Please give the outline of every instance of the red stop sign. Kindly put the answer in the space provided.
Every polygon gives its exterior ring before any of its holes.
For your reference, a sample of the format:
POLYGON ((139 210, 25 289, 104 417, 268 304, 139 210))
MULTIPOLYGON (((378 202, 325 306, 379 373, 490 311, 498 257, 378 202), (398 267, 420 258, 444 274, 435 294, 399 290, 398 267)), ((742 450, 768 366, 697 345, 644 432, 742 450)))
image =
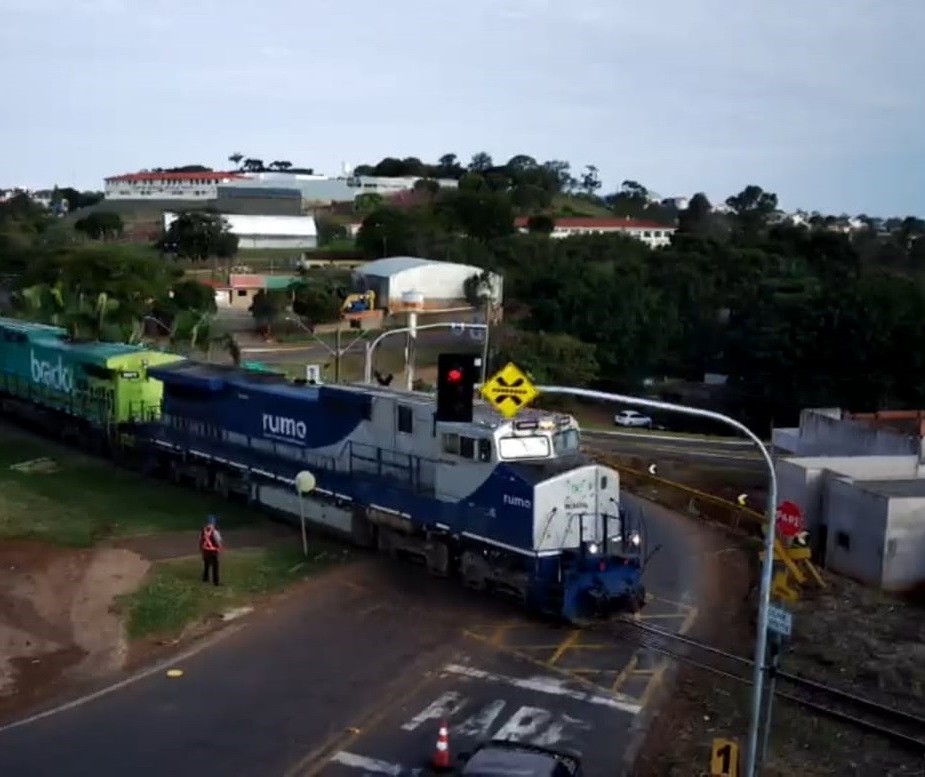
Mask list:
POLYGON ((790 501, 784 501, 778 506, 776 514, 776 527, 779 534, 786 538, 792 538, 803 532, 803 515, 798 505, 790 501))

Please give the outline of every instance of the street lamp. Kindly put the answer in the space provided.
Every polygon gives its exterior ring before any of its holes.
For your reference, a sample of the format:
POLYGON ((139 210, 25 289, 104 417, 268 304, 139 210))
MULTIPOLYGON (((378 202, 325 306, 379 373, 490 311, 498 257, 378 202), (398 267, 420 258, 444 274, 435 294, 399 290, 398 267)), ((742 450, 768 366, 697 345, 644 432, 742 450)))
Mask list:
POLYGON ((340 376, 340 363, 341 357, 345 354, 361 339, 365 337, 366 333, 362 332, 351 342, 345 348, 341 348, 341 330, 339 326, 335 331, 335 345, 333 349, 323 340, 316 335, 313 330, 308 327, 298 318, 294 316, 286 316, 284 320, 294 323, 313 338, 333 356, 335 361, 335 383, 339 382, 340 376))
MULTIPOLYGON (((371 342, 367 342, 365 346, 364 383, 372 383, 372 371, 373 356, 375 349, 383 339, 389 336, 408 333, 412 330, 410 326, 386 330, 371 342)), ((440 322, 415 326, 415 332, 432 329, 465 329, 482 330, 487 329, 487 324, 473 324, 457 322, 440 322)))
POLYGON ((759 611, 754 662, 752 707, 749 726, 746 777, 756 777, 758 738, 767 652, 768 632, 768 616, 774 559, 776 508, 778 497, 778 482, 773 460, 766 446, 748 427, 733 418, 713 411, 625 395, 586 389, 557 386, 536 386, 540 394, 562 394, 603 401, 608 401, 641 406, 657 410, 679 413, 695 417, 713 420, 731 427, 748 437, 759 449, 768 468, 769 488, 764 554, 761 579, 759 611))

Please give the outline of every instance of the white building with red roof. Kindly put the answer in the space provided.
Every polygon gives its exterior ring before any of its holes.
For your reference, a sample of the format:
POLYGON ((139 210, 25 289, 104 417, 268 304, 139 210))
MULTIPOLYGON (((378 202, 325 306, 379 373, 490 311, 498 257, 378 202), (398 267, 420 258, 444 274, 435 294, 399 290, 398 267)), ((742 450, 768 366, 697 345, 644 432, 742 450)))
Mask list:
POLYGON ((105 178, 105 198, 109 200, 167 200, 184 201, 213 200, 218 197, 218 186, 247 181, 251 178, 247 174, 235 171, 223 172, 219 171, 211 172, 154 172, 145 171, 109 177, 105 178))
MULTIPOLYGON (((577 235, 621 233, 639 240, 654 248, 670 245, 671 235, 676 231, 676 227, 663 225, 653 222, 614 217, 609 218, 589 217, 566 217, 554 219, 554 227, 551 237, 560 238, 577 235)), ((524 233, 528 231, 528 218, 520 217, 515 220, 515 228, 524 233)))

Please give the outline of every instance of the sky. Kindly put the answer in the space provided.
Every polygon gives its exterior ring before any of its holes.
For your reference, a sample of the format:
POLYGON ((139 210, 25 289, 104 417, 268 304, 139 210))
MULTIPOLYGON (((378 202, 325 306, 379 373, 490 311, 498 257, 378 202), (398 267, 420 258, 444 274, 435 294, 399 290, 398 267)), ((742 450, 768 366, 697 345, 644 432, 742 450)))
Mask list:
POLYGON ((704 191, 715 203, 753 183, 778 194, 782 208, 853 214, 925 216, 925 51, 920 38, 925 21, 923 0, 635 0, 295 0, 0 0, 0 64, 5 75, 0 116, 0 186, 102 188, 103 177, 153 167, 201 163, 220 170, 234 151, 265 160, 282 159, 326 173, 391 156, 417 156, 428 162, 450 151, 465 160, 485 150, 499 163, 516 154, 569 161, 574 169, 596 164, 607 192, 629 178, 668 198, 704 191))

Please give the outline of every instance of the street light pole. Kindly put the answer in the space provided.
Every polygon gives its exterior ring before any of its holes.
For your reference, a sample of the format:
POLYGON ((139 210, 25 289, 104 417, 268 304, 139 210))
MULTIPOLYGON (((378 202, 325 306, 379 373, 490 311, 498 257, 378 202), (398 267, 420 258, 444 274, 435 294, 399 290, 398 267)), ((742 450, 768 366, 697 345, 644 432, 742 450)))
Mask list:
MULTIPOLYGON (((364 371, 364 383, 372 383, 372 365, 374 352, 379 343, 387 337, 410 332, 411 327, 402 327, 386 331, 370 342, 366 343, 364 371)), ((418 324, 413 328, 417 331, 441 328, 445 329, 454 328, 487 330, 487 324, 473 324, 454 322, 442 322, 427 324, 418 324)))
POLYGON ((342 329, 339 325, 335 331, 335 345, 333 349, 300 320, 293 316, 287 316, 286 320, 295 324, 312 337, 334 357, 335 363, 335 383, 339 383, 341 370, 341 358, 345 354, 361 339, 365 338, 366 332, 362 332, 352 341, 345 347, 341 346, 342 329))
POLYGON ((766 666, 768 635, 768 617, 774 558, 776 506, 778 498, 778 483, 773 460, 766 446, 753 432, 740 422, 728 416, 708 410, 607 392, 560 386, 536 386, 540 394, 562 394, 603 401, 611 401, 713 420, 731 427, 748 437, 759 449, 768 468, 769 480, 769 496, 767 508, 764 555, 761 579, 760 600, 755 650, 751 712, 748 739, 746 777, 755 777, 758 755, 758 737, 766 666))

